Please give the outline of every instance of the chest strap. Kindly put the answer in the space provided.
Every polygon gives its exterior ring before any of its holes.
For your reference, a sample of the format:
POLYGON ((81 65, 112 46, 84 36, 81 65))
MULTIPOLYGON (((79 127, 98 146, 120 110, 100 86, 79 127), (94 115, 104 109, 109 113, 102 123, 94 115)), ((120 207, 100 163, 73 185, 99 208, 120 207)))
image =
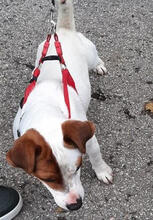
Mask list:
POLYGON ((52 55, 50 56, 44 56, 46 57, 42 58, 42 62, 47 61, 51 61, 55 60, 60 61, 60 57, 56 55, 52 55))

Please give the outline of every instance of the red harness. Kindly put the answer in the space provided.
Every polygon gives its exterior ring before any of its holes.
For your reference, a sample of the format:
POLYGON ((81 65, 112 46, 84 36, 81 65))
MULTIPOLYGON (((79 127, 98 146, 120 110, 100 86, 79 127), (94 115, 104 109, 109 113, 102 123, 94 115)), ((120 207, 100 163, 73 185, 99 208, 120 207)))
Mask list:
MULTIPOLYGON (((68 111, 68 118, 71 118, 70 102, 69 99, 68 86, 71 86, 77 93, 77 90, 75 86, 75 83, 66 66, 63 56, 62 48, 61 47, 61 43, 59 42, 57 34, 55 32, 54 36, 55 42, 54 42, 57 54, 59 59, 56 58, 57 61, 58 59, 62 67, 61 68, 62 76, 63 90, 65 103, 67 107, 68 111)), ((27 87, 24 94, 24 98, 22 99, 21 108, 25 104, 28 98, 28 97, 34 88, 36 84, 37 78, 38 78, 40 74, 40 70, 39 68, 40 64, 42 64, 45 57, 47 58, 46 56, 50 43, 51 35, 48 35, 46 41, 45 41, 41 57, 39 61, 39 65, 38 66, 33 72, 33 76, 31 80, 30 79, 30 83, 27 87)))

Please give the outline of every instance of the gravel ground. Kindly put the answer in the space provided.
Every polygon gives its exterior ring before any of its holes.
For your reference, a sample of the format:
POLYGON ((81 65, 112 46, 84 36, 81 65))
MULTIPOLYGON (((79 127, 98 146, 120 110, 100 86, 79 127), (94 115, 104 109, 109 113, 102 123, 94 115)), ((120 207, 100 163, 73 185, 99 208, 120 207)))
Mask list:
POLYGON ((18 107, 19 100, 23 95, 24 89, 31 75, 31 70, 35 60, 37 47, 41 41, 45 39, 49 29, 49 20, 50 0, 30 0, 0 0, 0 84, 0 184, 4 184, 15 188, 20 191, 24 201, 24 205, 22 210, 15 220, 52 220, 50 219, 64 220, 153 220, 153 137, 152 133, 153 127, 152 118, 148 115, 143 113, 144 103, 153 97, 152 91, 153 87, 153 1, 149 0, 79 0, 75 0, 75 13, 77 29, 83 33, 96 44, 100 55, 105 62, 109 73, 107 76, 98 76, 92 73, 91 76, 91 82, 93 90, 91 103, 88 114, 90 119, 95 122, 97 129, 97 136, 101 146, 101 150, 104 158, 113 169, 114 173, 114 184, 109 186, 98 181, 91 167, 88 157, 85 157, 81 177, 85 191, 85 199, 82 208, 78 211, 62 213, 57 212, 57 207, 52 197, 39 181, 19 169, 15 169, 9 166, 5 159, 6 153, 13 143, 12 130, 12 122, 18 107))

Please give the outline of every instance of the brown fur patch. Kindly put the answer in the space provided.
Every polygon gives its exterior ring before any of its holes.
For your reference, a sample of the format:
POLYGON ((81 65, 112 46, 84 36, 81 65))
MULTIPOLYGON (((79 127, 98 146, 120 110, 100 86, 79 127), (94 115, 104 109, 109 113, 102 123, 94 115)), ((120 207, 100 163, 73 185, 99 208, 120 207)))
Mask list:
POLYGON ((54 189, 61 190, 64 188, 63 180, 61 172, 55 157, 54 156, 51 149, 47 143, 41 135, 36 130, 32 129, 30 129, 22 136, 15 141, 13 148, 11 148, 8 152, 6 156, 8 162, 15 167, 18 167, 23 169, 28 173, 33 175, 42 180, 52 188, 54 189))
POLYGON ((95 127, 93 123, 89 121, 83 121, 85 122, 74 120, 66 120, 62 125, 63 136, 64 142, 64 146, 71 149, 78 148, 82 154, 86 152, 86 150, 85 146, 87 141, 93 136, 95 131, 95 127))

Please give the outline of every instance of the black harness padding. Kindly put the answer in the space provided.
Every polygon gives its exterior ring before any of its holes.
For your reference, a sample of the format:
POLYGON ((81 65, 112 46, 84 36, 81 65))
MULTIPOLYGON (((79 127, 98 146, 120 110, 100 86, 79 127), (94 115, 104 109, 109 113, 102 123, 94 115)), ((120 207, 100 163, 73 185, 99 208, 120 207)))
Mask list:
POLYGON ((56 60, 60 61, 60 57, 56 55, 53 55, 49 56, 45 56, 44 59, 43 57, 41 61, 43 62, 46 61, 51 61, 56 60))

